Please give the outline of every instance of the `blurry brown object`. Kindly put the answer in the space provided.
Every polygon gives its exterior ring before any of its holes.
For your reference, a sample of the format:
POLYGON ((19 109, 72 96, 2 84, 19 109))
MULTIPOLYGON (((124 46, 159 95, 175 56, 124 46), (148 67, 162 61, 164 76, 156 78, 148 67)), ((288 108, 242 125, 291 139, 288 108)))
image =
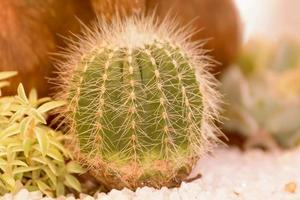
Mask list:
POLYGON ((171 9, 177 13, 180 20, 185 24, 194 19, 195 28, 204 29, 196 34, 194 38, 203 40, 210 39, 205 47, 212 50, 212 54, 216 60, 222 63, 214 72, 218 72, 222 68, 228 65, 235 57, 240 43, 239 20, 236 10, 231 0, 125 0, 45 0, 41 1, 27 0, 0 0, 0 71, 17 70, 19 75, 11 81, 11 86, 3 91, 4 95, 13 94, 19 82, 23 82, 27 91, 34 86, 38 91, 41 96, 49 95, 49 85, 45 77, 52 77, 53 68, 51 54, 57 52, 57 47, 64 47, 65 45, 62 36, 69 37, 71 32, 77 34, 80 30, 81 24, 76 18, 87 24, 95 17, 95 13, 109 19, 118 14, 125 16, 144 11, 151 12, 156 8, 157 14, 162 17, 166 15, 171 9))
POLYGON ((99 16, 105 17, 107 19, 111 20, 114 16, 118 14, 122 16, 126 16, 144 11, 145 7, 145 0, 91 0, 91 3, 94 9, 95 13, 99 16))
POLYGON ((146 0, 146 8, 149 13, 155 10, 160 17, 166 16, 171 11, 171 13, 175 13, 183 25, 193 21, 194 27, 201 31, 194 35, 194 40, 208 40, 205 46, 206 49, 211 50, 211 55, 221 64, 212 70, 213 73, 221 72, 225 68, 234 61, 238 53, 241 41, 240 21, 238 13, 233 1, 231 0, 146 0))
POLYGON ((69 32, 78 33, 80 29, 80 24, 76 17, 80 19, 84 22, 93 17, 93 12, 88 1, 74 0, 45 0, 41 1, 27 0, 0 0, 0 71, 10 70, 14 70, 18 71, 18 76, 11 81, 11 86, 2 93, 7 95, 14 94, 15 89, 19 82, 23 82, 27 90, 35 86, 41 96, 48 95, 49 89, 48 81, 44 78, 51 76, 51 72, 53 71, 53 67, 51 63, 50 54, 56 51, 57 46, 64 46, 61 35, 67 36, 69 32))

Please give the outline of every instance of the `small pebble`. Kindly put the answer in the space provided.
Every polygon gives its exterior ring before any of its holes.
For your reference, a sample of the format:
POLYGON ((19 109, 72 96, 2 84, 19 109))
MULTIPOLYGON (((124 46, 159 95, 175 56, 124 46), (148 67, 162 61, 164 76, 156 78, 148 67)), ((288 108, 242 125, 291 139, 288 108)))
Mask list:
POLYGON ((108 194, 112 200, 130 200, 130 197, 129 197, 124 193, 122 191, 113 189, 110 193, 109 191, 109 194, 108 194))
POLYGON ((95 199, 98 200, 112 200, 112 198, 107 194, 103 193, 99 193, 97 194, 95 199))
POLYGON ((33 191, 35 192, 30 192, 29 195, 29 199, 34 200, 41 200, 43 197, 42 193, 39 191, 33 191))
POLYGON ((94 200, 94 197, 91 196, 86 194, 81 193, 79 197, 81 200, 94 200))
POLYGON ((26 189, 22 189, 14 196, 13 200, 22 200, 29 199, 29 193, 26 189))
POLYGON ((0 198, 2 200, 13 200, 13 195, 11 194, 6 194, 0 198))
POLYGON ((295 193, 296 191, 297 186, 295 182, 290 182, 286 184, 284 188, 285 188, 285 191, 291 193, 295 193))

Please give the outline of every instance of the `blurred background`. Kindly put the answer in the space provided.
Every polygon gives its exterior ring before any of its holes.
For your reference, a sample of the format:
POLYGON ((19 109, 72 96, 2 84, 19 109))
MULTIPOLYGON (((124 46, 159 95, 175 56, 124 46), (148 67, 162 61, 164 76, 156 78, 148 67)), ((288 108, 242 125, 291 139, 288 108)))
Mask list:
POLYGON ((268 39, 277 40, 283 37, 288 37, 299 38, 300 28, 300 16, 299 12, 300 2, 297 0, 281 1, 283 0, 235 0, 238 9, 242 20, 244 32, 244 41, 248 41, 252 37, 258 36, 262 36, 268 39))
POLYGON ((227 119, 225 120, 223 125, 224 131, 234 138, 230 141, 243 144, 243 147, 253 147, 254 146, 266 149, 272 149, 280 147, 290 148, 299 145, 300 139, 300 45, 299 41, 300 25, 300 15, 298 9, 300 6, 300 1, 294 0, 285 1, 279 0, 236 0, 235 2, 240 14, 243 32, 242 40, 243 44, 237 60, 222 74, 221 83, 221 89, 225 98, 224 115, 227 119))

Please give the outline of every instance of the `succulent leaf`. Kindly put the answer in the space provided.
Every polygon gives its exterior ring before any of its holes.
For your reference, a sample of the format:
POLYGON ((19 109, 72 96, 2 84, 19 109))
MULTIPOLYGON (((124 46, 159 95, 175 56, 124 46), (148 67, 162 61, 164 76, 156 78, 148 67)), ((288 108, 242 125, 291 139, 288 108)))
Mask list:
MULTIPOLYGON (((1 97, 0 100, 0 195, 9 192, 15 192, 24 187, 31 191, 36 190, 41 190, 45 195, 53 197, 57 194, 63 195, 68 186, 64 184, 64 179, 72 174, 80 173, 84 170, 67 170, 67 165, 66 161, 71 159, 70 153, 63 145, 67 137, 60 132, 57 132, 44 125, 46 121, 45 117, 49 111, 62 105, 62 102, 52 101, 48 98, 38 99, 36 91, 31 91, 28 99, 22 85, 18 86, 18 95, 14 97, 1 97), (60 184, 57 183, 60 179, 60 184)), ((7 77, 15 73, 4 74, 0 73, 0 78, 7 77)), ((80 189, 78 185, 75 186, 80 189)), ((74 180, 76 178, 72 176, 74 180)), ((76 166, 75 162, 73 165, 76 166)))

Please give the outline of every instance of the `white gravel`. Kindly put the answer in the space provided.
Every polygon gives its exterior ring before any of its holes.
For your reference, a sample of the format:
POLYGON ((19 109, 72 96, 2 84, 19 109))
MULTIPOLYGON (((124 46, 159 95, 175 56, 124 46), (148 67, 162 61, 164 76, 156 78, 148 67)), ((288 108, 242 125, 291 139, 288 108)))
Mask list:
MULTIPOLYGON (((209 156, 200 160, 190 176, 192 177, 200 173, 202 174, 202 178, 196 180, 190 183, 182 183, 180 187, 171 189, 164 188, 157 190, 147 187, 140 188, 135 192, 125 189, 120 191, 114 190, 107 194, 101 193, 96 194, 92 197, 87 195, 81 194, 79 199, 90 200, 96 199, 101 200, 163 200, 167 199, 176 200, 225 200, 229 199, 236 200, 295 200, 300 199, 300 149, 285 152, 269 153, 265 153, 257 150, 253 150, 243 153, 235 149, 220 149, 215 152, 213 157, 209 156)), ((24 189, 15 195, 7 194, 0 198, 2 200, 25 200, 29 199, 33 200, 42 199, 41 193, 37 192, 30 193, 24 189)), ((70 195, 66 197, 59 197, 58 200, 75 200, 74 196, 70 195)), ((49 200, 52 198, 42 198, 45 200, 49 200)))

